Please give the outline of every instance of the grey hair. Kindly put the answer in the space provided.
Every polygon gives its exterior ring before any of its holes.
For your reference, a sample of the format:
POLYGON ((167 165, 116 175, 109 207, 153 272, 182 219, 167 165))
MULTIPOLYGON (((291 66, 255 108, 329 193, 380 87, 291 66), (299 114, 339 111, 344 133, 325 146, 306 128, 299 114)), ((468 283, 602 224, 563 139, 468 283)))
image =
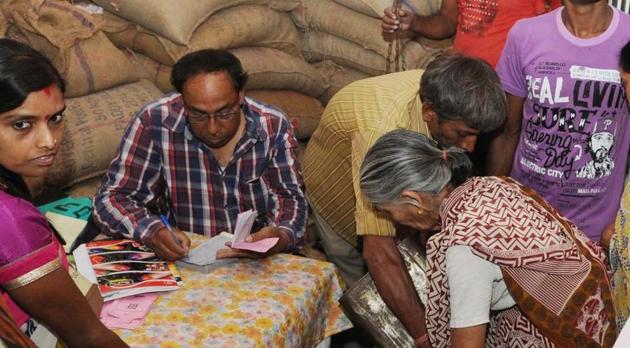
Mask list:
POLYGON ((467 57, 457 54, 447 54, 438 57, 429 63, 421 79, 420 86, 420 96, 423 103, 428 103, 431 108, 437 115, 439 121, 463 121, 468 126, 483 132, 492 131, 498 128, 504 123, 507 113, 507 100, 498 76, 492 67, 482 59, 467 57))
POLYGON ((435 143, 424 135, 412 131, 399 129, 392 131, 380 137, 367 153, 361 166, 360 173, 360 186, 363 193, 371 204, 376 205, 395 202, 401 199, 402 191, 409 190, 424 193, 436 194, 440 192, 448 185, 457 186, 464 182, 472 173, 472 164, 462 148, 452 147, 446 150, 439 149, 435 143))

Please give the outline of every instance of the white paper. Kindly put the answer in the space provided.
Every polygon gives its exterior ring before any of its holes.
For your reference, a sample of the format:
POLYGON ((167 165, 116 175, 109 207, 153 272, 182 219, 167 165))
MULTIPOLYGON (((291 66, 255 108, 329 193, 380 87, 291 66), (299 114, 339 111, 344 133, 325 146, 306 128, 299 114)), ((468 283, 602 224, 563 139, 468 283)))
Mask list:
POLYGON ((181 261, 202 266, 208 265, 216 261, 216 255, 217 251, 227 247, 224 243, 233 241, 233 235, 225 232, 224 232, 203 242, 198 246, 190 250, 188 256, 182 259, 181 261))
POLYGON ((77 270, 89 281, 94 284, 98 284, 95 273, 90 260, 87 249, 85 244, 81 244, 80 246, 75 249, 73 253, 76 266, 77 270))
POLYGON ((51 212, 47 212, 45 215, 48 221, 52 224, 62 237, 66 243, 64 246, 66 253, 68 253, 70 248, 81 232, 87 224, 87 220, 78 219, 74 218, 51 212))
POLYGON ((240 244, 244 242, 247 237, 251 234, 251 230, 255 221, 257 215, 257 211, 253 210, 249 210, 238 214, 234 234, 234 244, 240 244))
POLYGON ((234 236, 234 240, 231 246, 236 249, 248 250, 260 253, 265 253, 277 243, 279 239, 278 237, 268 238, 263 239, 253 242, 246 242, 245 240, 250 234, 257 215, 255 209, 240 213, 237 217, 237 219, 234 236))

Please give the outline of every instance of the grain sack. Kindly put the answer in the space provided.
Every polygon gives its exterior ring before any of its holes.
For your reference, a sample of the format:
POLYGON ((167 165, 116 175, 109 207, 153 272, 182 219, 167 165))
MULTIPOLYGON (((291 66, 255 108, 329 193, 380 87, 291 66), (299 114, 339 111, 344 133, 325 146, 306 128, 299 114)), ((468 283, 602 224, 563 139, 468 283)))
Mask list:
POLYGON ((7 20, 1 11, 0 12, 0 37, 5 37, 6 35, 6 33, 9 27, 9 24, 7 20))
POLYGON ((325 32, 350 41, 366 49, 370 49, 383 56, 387 56, 389 43, 383 39, 380 19, 370 17, 347 8, 336 3, 318 0, 302 0, 302 4, 290 13, 296 25, 305 31, 316 31, 325 32))
POLYGON ((129 49, 147 56, 154 60, 166 65, 173 65, 177 58, 189 51, 189 47, 182 45, 178 45, 173 42, 110 13, 104 11, 104 19, 103 30, 111 41, 118 47, 122 49, 129 49))
POLYGON ((179 45, 167 39, 112 14, 106 13, 104 28, 109 38, 119 47, 124 47, 143 54, 163 64, 172 65, 185 54, 194 51, 208 48, 223 49, 252 46, 276 48, 295 56, 301 56, 299 34, 287 13, 273 10, 265 6, 248 5, 229 8, 216 13, 198 27, 194 33, 188 45, 179 45))
POLYGON ((348 67, 343 67, 331 61, 324 61, 313 64, 323 76, 325 80, 330 86, 323 95, 319 97, 320 102, 325 106, 332 97, 341 89, 352 82, 370 77, 370 75, 348 67))
POLYGON ((195 29, 208 18, 220 10, 241 5, 254 4, 266 5, 273 9, 289 11, 297 6, 299 0, 203 0, 153 1, 147 6, 147 0, 92 0, 97 4, 109 11, 132 22, 136 23, 151 31, 172 41, 177 44, 188 45, 195 29))
POLYGON ((170 79, 172 67, 167 65, 162 64, 142 54, 128 51, 128 56, 135 66, 139 74, 145 79, 149 80, 163 92, 165 93, 174 91, 174 87, 170 84, 170 79))
POLYGON ((302 53, 308 62, 317 62, 327 60, 331 60, 338 64, 356 69, 372 76, 379 75, 385 73, 386 67, 386 58, 371 50, 366 49, 359 45, 348 40, 327 33, 312 31, 305 34, 303 40, 302 53))
POLYGON ((142 106, 160 97, 162 94, 150 81, 142 80, 135 83, 118 87, 83 97, 66 99, 65 124, 64 138, 58 151, 55 163, 46 181, 48 185, 59 187, 66 187, 86 179, 98 176, 104 173, 115 156, 123 133, 129 121, 134 113, 140 110, 142 106))
POLYGON ((76 198, 85 197, 93 198, 101 185, 102 181, 104 175, 100 175, 93 178, 78 182, 69 187, 65 192, 68 196, 76 198))
MULTIPOLYGON (((379 18, 383 16, 385 8, 392 6, 393 2, 392 0, 332 0, 335 2, 353 10, 372 17, 379 18)), ((424 16, 433 14, 438 12, 441 6, 442 0, 408 0, 403 2, 403 8, 415 14, 422 15, 424 16)))
MULTIPOLYGON (((425 69, 428 64, 435 58, 449 49, 448 46, 439 47, 430 47, 419 42, 415 41, 410 41, 404 46, 403 53, 405 57, 406 67, 407 70, 416 69, 425 69)), ((431 41, 432 44, 437 41, 431 41)))
POLYGON ((241 62, 245 71, 249 74, 249 78, 246 89, 250 90, 255 89, 284 89, 293 90, 312 97, 319 97, 328 87, 319 72, 313 67, 300 58, 292 56, 276 49, 256 47, 250 47, 230 50, 241 62))
POLYGON ((252 90, 245 92, 247 96, 252 98, 277 107, 284 111, 287 115, 293 127, 296 138, 300 140, 305 140, 309 138, 316 129, 324 109, 321 104, 317 99, 289 90, 252 90))
MULTIPOLYGON (((309 32, 304 35, 302 51, 308 62, 315 62, 327 60, 331 60, 345 67, 350 67, 372 76, 380 75, 386 73, 386 66, 387 58, 380 55, 371 50, 368 50, 354 43, 336 36, 320 32, 309 32)), ((405 58, 406 69, 424 68, 434 57, 445 50, 441 48, 432 48, 412 40, 406 43, 403 49, 403 54, 405 58)))
POLYGON ((138 77, 131 64, 122 52, 116 48, 100 30, 101 20, 67 3, 50 0, 31 0, 29 1, 10 1, 2 5, 2 10, 13 25, 8 31, 7 36, 23 42, 38 50, 48 57, 59 71, 66 82, 66 97, 76 97, 92 93, 119 85, 137 81, 138 77))
MULTIPOLYGON (((301 59, 287 54, 279 50, 267 48, 250 47, 230 50, 241 62, 243 69, 250 75, 245 90, 262 89, 287 89, 297 91, 313 97, 318 97, 326 90, 327 85, 318 71, 301 59)), ((170 83, 171 67, 157 62, 143 55, 136 53, 132 53, 134 62, 145 78, 153 82, 164 92, 174 90, 170 83)))

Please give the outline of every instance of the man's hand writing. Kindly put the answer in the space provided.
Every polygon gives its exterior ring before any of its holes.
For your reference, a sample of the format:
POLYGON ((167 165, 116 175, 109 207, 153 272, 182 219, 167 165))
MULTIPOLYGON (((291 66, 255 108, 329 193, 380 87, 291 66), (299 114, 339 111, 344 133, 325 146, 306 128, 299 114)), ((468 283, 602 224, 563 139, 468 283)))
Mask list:
POLYGON ((277 227, 268 227, 263 228, 257 232, 252 234, 246 238, 245 242, 255 242, 267 238, 279 238, 278 242, 268 251, 265 253, 260 253, 252 251, 235 249, 230 247, 219 250, 216 255, 216 259, 231 258, 260 258, 270 256, 285 251, 289 243, 289 238, 288 233, 277 227))
POLYGON ((162 228, 155 233, 148 246, 155 252, 158 257, 171 261, 178 260, 186 256, 189 250, 191 242, 184 232, 176 228, 174 228, 172 232, 166 228, 162 228), (180 242, 181 240, 181 245, 175 238, 176 235, 180 242))

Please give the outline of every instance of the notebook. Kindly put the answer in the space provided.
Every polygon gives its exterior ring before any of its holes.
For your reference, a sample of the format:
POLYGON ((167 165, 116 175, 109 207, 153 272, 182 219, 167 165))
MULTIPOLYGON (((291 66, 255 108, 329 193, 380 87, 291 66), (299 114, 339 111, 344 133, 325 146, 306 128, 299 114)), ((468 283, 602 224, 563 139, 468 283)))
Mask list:
POLYGON ((145 293, 178 290, 182 282, 181 277, 174 263, 163 260, 157 257, 152 250, 138 242, 126 240, 103 240, 86 243, 80 246, 73 252, 78 271, 91 281, 97 284, 104 301, 110 301, 118 298, 145 293))

